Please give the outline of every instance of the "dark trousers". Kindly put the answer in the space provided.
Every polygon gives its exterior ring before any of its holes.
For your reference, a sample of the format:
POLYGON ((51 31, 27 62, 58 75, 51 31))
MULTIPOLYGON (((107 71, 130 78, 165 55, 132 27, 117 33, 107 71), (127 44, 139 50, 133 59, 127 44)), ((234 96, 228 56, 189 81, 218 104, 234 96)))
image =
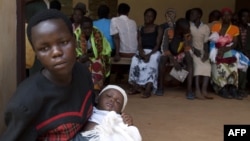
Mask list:
POLYGON ((240 70, 238 70, 238 76, 239 74, 238 79, 239 79, 238 82, 238 89, 241 90, 245 90, 246 88, 247 81, 247 77, 250 77, 249 75, 250 73, 248 73, 250 69, 248 69, 247 72, 244 72, 240 70))

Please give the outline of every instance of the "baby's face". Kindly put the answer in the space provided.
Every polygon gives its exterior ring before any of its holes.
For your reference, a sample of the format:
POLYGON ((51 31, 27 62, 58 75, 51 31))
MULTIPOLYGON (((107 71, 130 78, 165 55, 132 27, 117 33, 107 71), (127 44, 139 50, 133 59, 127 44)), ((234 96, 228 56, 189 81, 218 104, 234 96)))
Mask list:
POLYGON ((123 106, 124 100, 123 95, 117 90, 113 89, 109 89, 105 91, 99 96, 98 101, 97 108, 101 110, 114 111, 117 113, 121 113, 122 108, 123 106))

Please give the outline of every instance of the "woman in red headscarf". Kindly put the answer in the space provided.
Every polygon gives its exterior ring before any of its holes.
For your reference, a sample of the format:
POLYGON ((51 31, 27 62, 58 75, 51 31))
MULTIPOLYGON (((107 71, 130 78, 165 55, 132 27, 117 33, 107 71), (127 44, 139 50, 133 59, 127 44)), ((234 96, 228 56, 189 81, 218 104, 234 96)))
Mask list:
POLYGON ((221 23, 217 23, 213 25, 211 31, 212 33, 216 32, 221 36, 223 36, 231 38, 231 46, 227 46, 225 45, 219 46, 219 44, 216 44, 216 48, 218 49, 218 53, 216 57, 216 63, 213 64, 212 71, 212 76, 213 86, 216 92, 227 98, 236 98, 240 99, 240 98, 237 93, 238 81, 238 77, 237 60, 230 51, 235 48, 237 44, 237 37, 239 34, 239 28, 231 23, 232 14, 233 14, 231 9, 227 8, 223 8, 221 11, 222 15, 222 19, 221 23))

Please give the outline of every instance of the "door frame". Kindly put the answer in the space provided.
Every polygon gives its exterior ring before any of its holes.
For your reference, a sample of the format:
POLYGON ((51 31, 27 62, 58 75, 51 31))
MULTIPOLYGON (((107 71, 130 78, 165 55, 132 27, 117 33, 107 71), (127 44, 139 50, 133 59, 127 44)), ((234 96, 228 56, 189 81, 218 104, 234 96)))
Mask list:
POLYGON ((16 64, 17 84, 18 84, 23 81, 26 77, 25 59, 25 16, 24 14, 25 0, 16 0, 16 4, 17 20, 16 37, 16 64))

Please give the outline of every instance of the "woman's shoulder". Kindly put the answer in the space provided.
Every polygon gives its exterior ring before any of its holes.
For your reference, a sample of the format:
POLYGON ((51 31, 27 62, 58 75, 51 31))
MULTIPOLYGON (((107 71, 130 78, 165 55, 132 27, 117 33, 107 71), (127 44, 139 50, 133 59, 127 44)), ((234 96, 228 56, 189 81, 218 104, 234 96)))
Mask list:
POLYGON ((42 75, 40 71, 28 77, 24 80, 17 86, 16 93, 22 93, 20 94, 24 93, 28 95, 29 94, 33 92, 37 92, 39 91, 38 88, 38 84, 40 84, 44 83, 44 80, 42 75))
POLYGON ((222 25, 221 22, 217 22, 212 24, 214 25, 212 26, 221 26, 222 25))
POLYGON ((231 25, 231 28, 235 30, 239 30, 239 27, 235 25, 231 25))
POLYGON ((25 114, 26 112, 26 115, 22 115, 25 117, 28 116, 37 110, 34 109, 38 109, 43 101, 43 97, 42 99, 43 93, 46 91, 39 89, 38 83, 43 83, 43 81, 41 77, 41 73, 37 73, 23 81, 17 88, 10 100, 8 106, 9 110, 17 110, 15 111, 21 113, 25 114))
POLYGON ((211 28, 211 31, 214 32, 219 32, 219 31, 221 27, 221 23, 214 23, 211 28))

